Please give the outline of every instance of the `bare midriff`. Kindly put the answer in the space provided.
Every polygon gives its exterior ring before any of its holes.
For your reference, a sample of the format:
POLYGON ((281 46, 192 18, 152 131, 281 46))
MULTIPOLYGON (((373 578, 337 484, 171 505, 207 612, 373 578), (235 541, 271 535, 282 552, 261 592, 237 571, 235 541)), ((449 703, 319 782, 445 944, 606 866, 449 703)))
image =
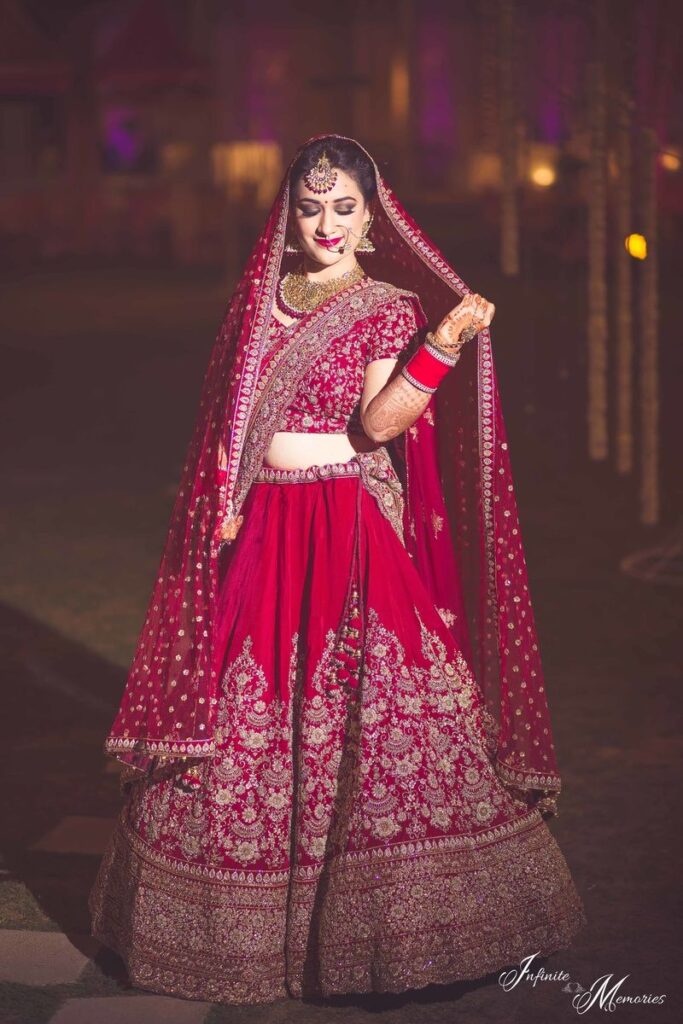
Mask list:
POLYGON ((282 469, 307 468, 314 465, 321 465, 348 461, 358 451, 367 451, 376 448, 377 444, 363 434, 331 433, 307 433, 279 431, 274 434, 264 460, 266 465, 282 469))

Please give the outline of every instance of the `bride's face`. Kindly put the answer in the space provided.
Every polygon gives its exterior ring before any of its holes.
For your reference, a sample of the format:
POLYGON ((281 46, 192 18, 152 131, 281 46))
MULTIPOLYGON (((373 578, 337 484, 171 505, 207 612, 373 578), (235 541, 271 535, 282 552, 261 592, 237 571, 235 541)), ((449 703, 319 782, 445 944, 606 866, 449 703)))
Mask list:
POLYGON ((295 185, 292 198, 292 214, 297 237, 305 256, 325 266, 332 266, 349 255, 358 245, 363 228, 370 218, 370 210, 366 205, 361 191, 355 180, 340 169, 336 169, 336 181, 331 189, 323 193, 315 193, 307 187, 302 176, 295 185))

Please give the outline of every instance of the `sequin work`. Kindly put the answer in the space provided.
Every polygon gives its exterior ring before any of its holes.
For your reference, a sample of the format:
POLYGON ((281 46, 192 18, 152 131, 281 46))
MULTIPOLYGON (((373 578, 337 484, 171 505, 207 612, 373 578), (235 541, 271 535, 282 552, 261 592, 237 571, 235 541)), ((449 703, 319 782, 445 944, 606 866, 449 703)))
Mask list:
MULTIPOLYGON (((314 363, 300 384, 279 428, 283 430, 309 433, 345 433, 349 430, 360 429, 359 405, 367 362, 381 358, 398 358, 407 347, 418 329, 416 314, 410 299, 404 296, 397 296, 384 304, 370 316, 358 319, 351 329, 340 334, 314 363)), ((273 316, 269 326, 269 348, 274 345, 289 329, 273 316)))
POLYGON ((446 626, 447 609, 436 609, 397 533, 356 470, 341 462, 307 471, 262 471, 245 501, 245 519, 221 588, 216 664, 220 666, 216 755, 195 765, 193 786, 171 764, 133 782, 91 896, 94 934, 124 957, 134 984, 158 992, 225 1003, 260 1003, 284 997, 370 991, 387 992, 482 976, 537 951, 548 953, 567 946, 584 921, 583 908, 565 860, 539 811, 503 785, 489 757, 483 701, 469 667, 446 626), (363 660, 354 676, 333 671, 341 627, 347 620, 349 570, 358 557, 362 582, 363 660))

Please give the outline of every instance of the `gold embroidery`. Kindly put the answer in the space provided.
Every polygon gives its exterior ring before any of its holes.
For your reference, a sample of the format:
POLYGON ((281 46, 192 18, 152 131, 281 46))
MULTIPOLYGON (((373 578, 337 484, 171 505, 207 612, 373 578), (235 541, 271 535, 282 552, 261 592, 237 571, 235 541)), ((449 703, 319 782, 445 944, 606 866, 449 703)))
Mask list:
POLYGON ((288 470, 262 465, 254 476, 254 482, 297 483, 337 477, 360 476, 363 484, 376 501, 379 509, 392 525, 402 543, 404 542, 403 533, 403 513, 404 509, 403 490, 400 480, 393 467, 389 453, 384 445, 367 452, 358 452, 345 463, 332 463, 288 470))
POLYGON ((136 784, 103 860, 90 900, 95 936, 122 954, 134 985, 168 994, 227 1003, 258 1003, 294 995, 396 990, 482 976, 520 958, 529 948, 548 953, 567 946, 586 918, 565 861, 540 814, 504 789, 489 758, 481 697, 465 660, 417 615, 422 661, 411 660, 397 634, 383 624, 372 606, 368 611, 366 657, 359 687, 352 692, 330 683, 335 633, 329 629, 308 683, 304 677, 297 632, 291 637, 288 705, 272 696, 272 682, 254 657, 250 635, 226 667, 219 702, 219 751, 200 766, 201 788, 190 794, 175 789, 171 768, 136 784))
POLYGON ((383 446, 367 452, 358 452, 355 457, 360 464, 363 483, 376 500, 380 510, 392 525, 402 543, 404 544, 403 524, 404 502, 402 485, 394 469, 387 449, 383 446))
POLYGON ((450 628, 456 621, 456 616, 450 609, 442 608, 436 608, 443 622, 450 628))
POLYGON ((281 352, 274 355, 259 377, 254 405, 249 421, 243 445, 230 514, 235 515, 239 512, 285 410, 290 403, 297 386, 318 354, 329 344, 330 339, 347 332, 360 318, 368 316, 395 294, 411 294, 389 283, 366 279, 359 281, 317 312, 306 318, 299 327, 289 334, 281 352))
POLYGON ((356 457, 352 456, 347 462, 319 464, 304 468, 285 469, 263 465, 258 471, 255 477, 255 482, 297 483, 314 481, 331 477, 360 476, 360 465, 356 457))
POLYGON ((431 520, 433 534, 436 538, 443 527, 443 517, 439 515, 436 511, 432 509, 431 514, 431 520))

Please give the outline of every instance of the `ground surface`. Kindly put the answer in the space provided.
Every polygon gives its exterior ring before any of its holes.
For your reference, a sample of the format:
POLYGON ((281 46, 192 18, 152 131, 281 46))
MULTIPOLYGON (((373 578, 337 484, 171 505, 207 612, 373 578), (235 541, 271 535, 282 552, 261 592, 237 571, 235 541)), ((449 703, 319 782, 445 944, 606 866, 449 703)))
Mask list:
MULTIPOLYGON (((494 978, 388 998, 355 996, 318 1003, 287 1001, 262 1007, 221 1007, 160 998, 128 989, 119 964, 89 941, 85 900, 119 800, 116 773, 100 753, 147 603, 207 358, 227 296, 219 279, 181 272, 63 268, 36 272, 2 282, 3 344, 8 370, 2 382, 4 507, 1 514, 2 566, 0 625, 4 643, 3 747, 10 752, 2 796, 9 813, 0 868, 0 1020, 17 1023, 250 1022, 356 1022, 378 1018, 391 1024, 468 1021, 528 1024, 573 1020, 572 995, 557 981, 504 993, 494 978)), ((681 1020, 678 933, 680 854, 673 789, 681 761, 679 590, 633 580, 618 568, 623 555, 663 540, 681 512, 674 470, 677 451, 663 450, 663 524, 657 529, 638 526, 635 484, 618 479, 608 464, 590 465, 584 455, 582 320, 583 283, 579 273, 533 269, 523 285, 500 280, 489 261, 460 268, 467 281, 498 304, 494 341, 534 601, 565 789, 560 816, 551 826, 572 868, 586 905, 590 924, 571 950, 551 957, 546 966, 588 987, 602 974, 628 975, 622 993, 667 993, 665 1006, 619 1006, 613 1019, 636 1023, 681 1020)), ((675 354, 671 346, 663 356, 666 382, 662 424, 671 431, 677 414, 675 354)), ((681 300, 672 286, 662 308, 671 323, 680 322, 681 300)))

